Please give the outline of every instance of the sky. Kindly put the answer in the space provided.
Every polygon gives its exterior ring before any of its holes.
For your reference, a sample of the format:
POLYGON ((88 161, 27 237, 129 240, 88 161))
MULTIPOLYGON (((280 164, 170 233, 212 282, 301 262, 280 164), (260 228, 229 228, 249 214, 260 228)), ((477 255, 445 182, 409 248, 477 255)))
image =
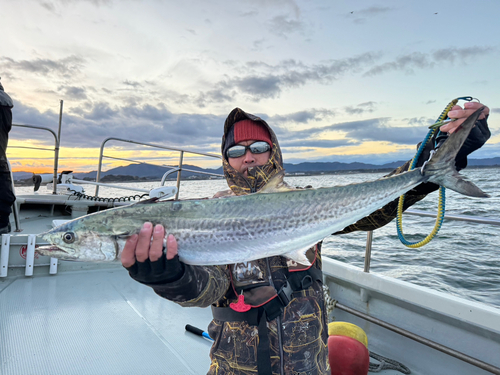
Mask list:
MULTIPOLYGON (((101 143, 109 137, 218 154, 225 118, 235 106, 264 118, 276 132, 286 164, 310 161, 366 162, 376 164, 410 159, 421 141, 446 105, 456 97, 473 96, 491 109, 489 121, 492 136, 486 145, 470 157, 477 158, 500 157, 500 48, 499 1, 437 1, 231 0, 189 0, 177 1, 141 0, 0 0, 1 19, 0 74, 2 85, 14 101, 13 123, 48 127, 57 133, 61 99, 63 106, 59 170, 96 171, 101 143)), ((14 171, 51 172, 54 153, 44 150, 32 150, 24 147, 54 149, 54 137, 45 131, 14 127, 10 135, 8 156, 14 171)), ((162 164, 176 164, 171 153, 110 140, 106 144, 104 161, 103 169, 129 164, 129 160, 162 164)), ((185 162, 205 167, 217 167, 221 162, 216 158, 205 161, 187 154, 185 162)))

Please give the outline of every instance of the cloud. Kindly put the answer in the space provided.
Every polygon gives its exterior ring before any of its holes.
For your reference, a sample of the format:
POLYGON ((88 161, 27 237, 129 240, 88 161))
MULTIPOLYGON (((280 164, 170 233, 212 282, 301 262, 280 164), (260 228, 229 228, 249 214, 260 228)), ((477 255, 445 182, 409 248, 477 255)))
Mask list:
MULTIPOLYGON (((306 129, 296 130, 282 125, 274 126, 281 144, 287 146, 296 146, 333 147, 350 146, 359 144, 363 142, 388 142, 405 145, 414 145, 421 141, 428 130, 427 127, 432 121, 426 118, 416 119, 405 119, 401 121, 412 126, 390 126, 389 123, 392 122, 389 118, 374 118, 365 120, 337 123, 324 126, 310 127, 306 129), (327 132, 337 132, 342 133, 343 138, 339 140, 331 140, 325 139, 327 132)), ((273 121, 282 118, 287 119, 291 115, 272 116, 273 121)), ((308 122, 315 120, 312 116, 313 111, 307 114, 308 122)))
POLYGON ((351 146, 359 144, 360 142, 353 141, 344 139, 340 140, 335 140, 313 139, 308 139, 304 140, 286 140, 280 143, 280 147, 287 147, 286 151, 289 152, 289 148, 297 147, 304 148, 302 147, 319 148, 336 148, 340 147, 351 146))
MULTIPOLYGON (((328 119, 333 118, 336 114, 334 110, 321 109, 310 109, 283 115, 277 115, 269 117, 269 121, 276 124, 280 127, 280 124, 295 123, 305 124, 314 121, 320 121, 328 119)), ((265 118, 267 122, 267 118, 263 117, 265 118)))
MULTIPOLYGON (((102 141, 110 137, 115 137, 164 146, 192 149, 197 151, 218 153, 226 115, 174 113, 163 105, 112 106, 106 102, 93 103, 86 102, 63 115, 62 146, 87 148, 100 146, 102 141)), ((314 151, 319 148, 330 149, 360 145, 364 142, 391 142, 395 144, 413 146, 422 140, 430 120, 424 117, 397 120, 413 126, 388 126, 396 120, 385 118, 375 118, 357 121, 335 123, 325 126, 315 126, 304 129, 292 128, 289 124, 309 125, 335 117, 336 110, 320 109, 310 109, 292 113, 269 116, 262 114, 257 115, 269 120, 276 132, 284 153, 290 153, 314 151), (341 133, 341 139, 330 139, 329 131, 341 133)), ((49 127, 57 133, 58 114, 51 111, 42 112, 16 101, 14 109, 14 122, 49 127)), ((12 139, 35 139, 50 148, 54 143, 53 137, 42 131, 15 127, 12 133, 12 139)), ((344 160, 373 162, 378 163, 389 161, 409 159, 412 155, 412 151, 404 150, 399 153, 363 156, 346 156, 344 160)), ((365 102, 357 106, 370 108, 373 102, 365 102)), ((321 156, 320 161, 342 160, 340 157, 325 159, 321 156)), ((115 140, 107 146, 123 146, 115 140)), ((135 145, 125 145, 126 150, 134 149, 135 145)), ((286 162, 300 162, 291 158, 286 162)), ((72 155, 77 158, 86 155, 72 155)), ((498 113, 499 107, 492 110, 498 113)))
POLYGON ((360 115, 366 113, 370 113, 374 111, 375 109, 375 105, 376 103, 372 101, 368 101, 370 102, 361 103, 354 107, 355 106, 347 106, 344 108, 346 112, 347 113, 351 115, 360 115))
MULTIPOLYGON (((180 147, 189 146, 203 147, 213 152, 218 152, 218 146, 213 146, 220 144, 225 116, 193 114, 174 114, 162 105, 124 106, 111 107, 108 103, 101 102, 92 104, 87 109, 88 103, 79 107, 75 107, 68 113, 64 113, 62 118, 63 126, 61 139, 64 146, 71 147, 99 147, 104 139, 113 136, 126 139, 132 139, 141 142, 160 144, 180 147)), ((47 127, 56 131, 59 115, 51 111, 42 112, 16 101, 13 113, 14 123, 27 124, 47 127)), ((45 133, 35 130, 29 130, 17 128, 15 134, 15 139, 35 139, 43 142, 48 145, 53 144, 53 139, 45 133)))
POLYGON ((74 78, 75 75, 80 73, 86 61, 84 58, 76 55, 72 55, 61 59, 43 59, 39 58, 30 60, 17 60, 7 57, 0 58, 0 67, 4 70, 15 70, 15 71, 31 73, 44 76, 52 74, 65 77, 66 78, 74 78))
POLYGON ((336 60, 332 60, 313 65, 306 65, 298 61, 292 59, 280 61, 278 64, 272 65, 254 61, 246 64, 247 72, 244 76, 235 77, 231 77, 214 84, 219 88, 235 88, 239 93, 249 96, 251 100, 258 101, 264 98, 275 98, 279 97, 283 90, 301 87, 309 83, 328 84, 346 74, 352 72, 360 71, 363 67, 373 64, 375 60, 379 58, 380 54, 369 52, 354 57, 336 60))
POLYGON ((160 121, 158 122, 169 120, 173 118, 173 114, 169 111, 166 108, 163 104, 159 104, 159 108, 148 104, 147 104, 142 107, 126 107, 122 108, 121 113, 129 118, 141 119, 153 121, 160 121))
POLYGON ((39 1, 39 4, 44 8, 50 12, 55 13, 56 13, 56 9, 54 4, 50 2, 44 1, 39 1))
POLYGON ((241 91, 260 100, 260 98, 274 98, 278 97, 281 92, 281 87, 280 87, 283 83, 282 77, 270 75, 260 77, 258 76, 251 76, 233 80, 231 83, 233 85, 241 91))
POLYGON ((72 113, 80 116, 84 119, 89 120, 94 120, 94 121, 111 119, 117 116, 118 111, 111 108, 108 103, 98 102, 93 104, 90 111, 86 111, 80 108, 73 108, 72 113))
POLYGON ((304 26, 302 22, 298 20, 290 19, 284 15, 280 15, 275 17, 268 22, 268 30, 269 32, 278 36, 283 37, 286 39, 288 35, 298 32, 303 32, 304 26))
POLYGON ((134 88, 142 87, 142 84, 136 81, 125 80, 124 82, 123 80, 123 84, 128 85, 126 86, 130 86, 134 88))
POLYGON ((363 74, 365 76, 373 76, 382 74, 389 71, 399 71, 403 70, 408 73, 412 73, 414 68, 418 68, 422 69, 432 67, 434 66, 434 62, 431 61, 428 55, 418 52, 413 53, 398 57, 395 61, 383 63, 372 68, 363 74))
POLYGON ((79 3, 86 2, 93 5, 97 7, 104 5, 110 6, 113 2, 112 0, 55 0, 51 1, 43 0, 39 0, 38 2, 41 6, 50 11, 55 12, 56 6, 61 5, 65 6, 73 4, 77 4, 79 3))
POLYGON ((296 18, 299 18, 301 14, 300 8, 295 0, 248 0, 246 1, 258 10, 248 11, 240 15, 242 16, 246 16, 250 15, 254 16, 259 14, 259 11, 264 11, 268 13, 272 11, 273 9, 277 9, 281 12, 285 11, 288 12, 292 12, 296 18))
POLYGON ((433 59, 437 62, 443 61, 452 63, 459 62, 466 62, 476 57, 487 55, 494 52, 495 48, 486 46, 484 47, 476 46, 471 47, 457 48, 447 48, 438 50, 432 53, 433 59))
POLYGON ((185 103, 194 103, 202 108, 214 103, 232 102, 240 95, 249 100, 257 102, 261 100, 278 98, 284 90, 302 87, 309 83, 328 84, 348 73, 361 71, 364 67, 372 64, 381 55, 377 53, 365 53, 349 58, 327 61, 313 65, 307 65, 294 59, 282 60, 275 64, 270 64, 259 61, 251 61, 241 65, 236 61, 228 61, 224 63, 234 74, 227 73, 220 79, 210 84, 210 88, 206 91, 201 90, 196 94, 177 93, 166 89, 161 95, 180 104, 185 103))
POLYGON ((359 141, 377 141, 390 142, 399 144, 414 145, 421 141, 427 129, 423 126, 400 127, 388 126, 389 118, 377 118, 367 120, 340 123, 331 125, 323 129, 326 130, 345 132, 345 137, 359 141))
POLYGON ((406 118, 402 119, 402 122, 409 125, 414 126, 418 126, 422 127, 426 126, 427 127, 436 122, 432 119, 427 117, 421 117, 417 118, 415 117, 413 118, 406 118))
POLYGON ((361 16, 375 16, 389 12, 394 10, 393 8, 387 7, 377 6, 373 6, 371 7, 355 11, 351 14, 355 14, 361 16))
POLYGON ((352 18, 353 23, 362 24, 367 21, 367 18, 372 18, 393 11, 394 9, 389 7, 375 6, 359 10, 354 10, 347 14, 347 17, 352 18))
POLYGON ((65 93, 63 94, 66 99, 81 100, 86 100, 87 96, 84 88, 72 86, 59 86, 57 91, 62 91, 65 93))
MULTIPOLYGON (((13 111, 13 124, 30 125, 41 127, 45 127, 53 130, 57 135, 57 125, 59 120, 59 116, 57 113, 50 111, 41 112, 35 108, 27 106, 20 102, 15 101, 13 111)), ((42 130, 13 126, 10 135, 10 139, 29 140, 27 139, 38 141, 48 146, 54 146, 55 138, 46 131, 42 130)))
POLYGON ((365 76, 373 76, 392 71, 403 71, 409 74, 413 73, 414 69, 423 69, 432 68, 441 63, 467 63, 471 58, 483 56, 492 53, 495 49, 492 47, 482 47, 475 46, 471 47, 439 49, 431 53, 414 52, 409 54, 403 55, 397 58, 393 61, 388 62, 372 67, 362 75, 365 76))
MULTIPOLYGON (((197 96, 193 101, 198 107, 203 108, 212 103, 216 103, 229 102, 233 100, 236 93, 234 90, 231 91, 226 87, 227 85, 219 83, 217 88, 204 92, 200 92, 197 96)), ((176 98, 176 103, 185 103, 191 101, 188 95, 177 95, 176 98)))
POLYGON ((259 51, 263 49, 264 42, 266 41, 263 37, 262 39, 256 40, 253 42, 253 46, 252 50, 255 51, 259 51))

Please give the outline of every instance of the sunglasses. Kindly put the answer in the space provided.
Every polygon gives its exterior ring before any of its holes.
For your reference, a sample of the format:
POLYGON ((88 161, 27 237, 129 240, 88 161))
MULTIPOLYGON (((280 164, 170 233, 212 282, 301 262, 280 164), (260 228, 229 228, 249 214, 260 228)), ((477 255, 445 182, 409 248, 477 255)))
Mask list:
POLYGON ((229 158, 237 158, 242 156, 246 154, 248 149, 253 154, 261 154, 266 152, 271 149, 270 145, 266 142, 262 141, 258 141, 248 146, 238 145, 231 147, 227 150, 226 155, 229 158))

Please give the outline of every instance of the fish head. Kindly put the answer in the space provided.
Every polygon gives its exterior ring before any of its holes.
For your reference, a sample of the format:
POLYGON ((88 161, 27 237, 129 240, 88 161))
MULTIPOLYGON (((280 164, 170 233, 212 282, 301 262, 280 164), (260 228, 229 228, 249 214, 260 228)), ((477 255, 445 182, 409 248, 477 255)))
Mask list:
POLYGON ((111 234, 93 230, 83 230, 79 227, 78 222, 72 221, 55 228, 38 236, 50 245, 38 247, 35 251, 41 255, 53 257, 63 260, 93 262, 107 262, 119 260, 120 254, 124 244, 125 240, 111 234))

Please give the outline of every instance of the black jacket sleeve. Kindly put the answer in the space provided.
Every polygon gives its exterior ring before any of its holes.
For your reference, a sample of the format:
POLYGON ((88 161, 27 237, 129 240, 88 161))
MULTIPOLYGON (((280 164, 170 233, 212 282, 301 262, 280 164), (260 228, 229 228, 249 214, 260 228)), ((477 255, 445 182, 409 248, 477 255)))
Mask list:
POLYGON ((230 279, 226 266, 193 266, 184 264, 184 271, 181 277, 177 280, 172 282, 149 285, 159 295, 164 298, 168 299, 186 307, 206 307, 216 303, 226 294, 230 285, 230 279))

